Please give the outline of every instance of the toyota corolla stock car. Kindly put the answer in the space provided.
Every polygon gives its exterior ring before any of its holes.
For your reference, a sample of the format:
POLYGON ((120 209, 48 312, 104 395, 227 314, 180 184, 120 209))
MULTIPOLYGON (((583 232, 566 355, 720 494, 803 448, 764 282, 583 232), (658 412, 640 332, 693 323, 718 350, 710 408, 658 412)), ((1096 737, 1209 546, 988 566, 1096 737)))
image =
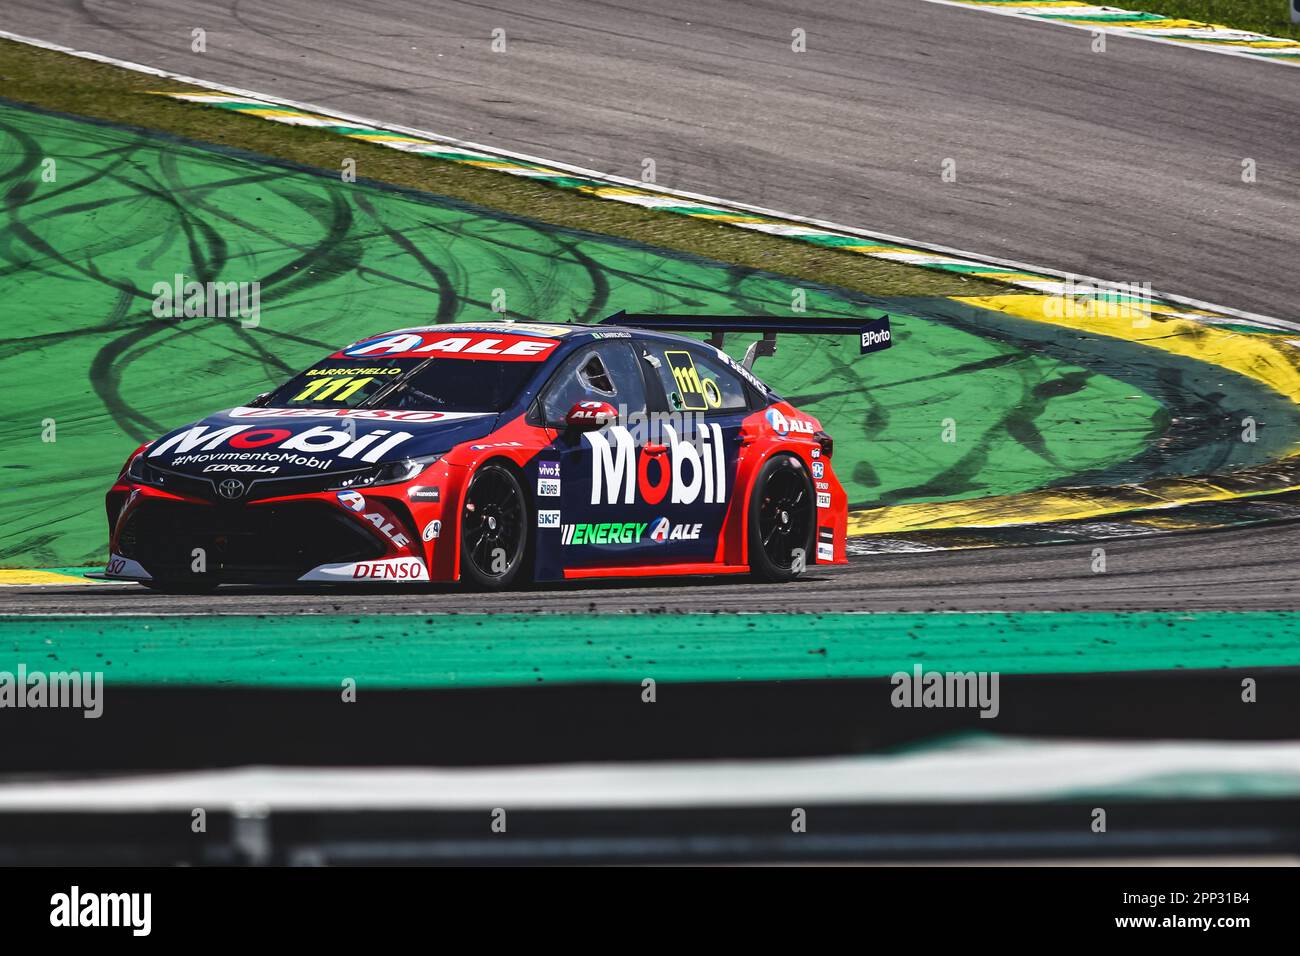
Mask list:
POLYGON ((111 552, 104 575, 163 590, 202 591, 224 584, 460 582, 478 588, 601 577, 750 574, 769 581, 790 581, 809 565, 845 563, 847 500, 833 467, 833 441, 816 419, 787 403, 752 372, 756 357, 775 355, 777 333, 852 335, 861 354, 890 346, 889 319, 796 321, 760 318, 617 314, 595 325, 501 323, 434 325, 374 334, 325 357, 274 391, 166 434, 131 454, 106 497, 111 552), (722 349, 726 334, 759 333, 739 362, 722 349), (707 333, 708 341, 672 332, 707 333))

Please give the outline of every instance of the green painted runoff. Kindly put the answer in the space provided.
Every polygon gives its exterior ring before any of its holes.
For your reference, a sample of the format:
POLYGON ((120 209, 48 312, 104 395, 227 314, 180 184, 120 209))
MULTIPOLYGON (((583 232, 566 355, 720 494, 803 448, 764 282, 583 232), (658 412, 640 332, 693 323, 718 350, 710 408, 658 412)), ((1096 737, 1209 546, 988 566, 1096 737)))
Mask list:
MULTIPOLYGON (((0 377, 9 387, 0 428, 5 457, 0 485, 0 567, 48 567, 103 563, 106 537, 101 497, 124 459, 138 444, 205 414, 246 401, 341 345, 386 328, 441 321, 475 321, 511 319, 591 322, 617 310, 800 315, 790 310, 800 295, 807 315, 877 315, 882 302, 732 265, 512 218, 429 195, 368 185, 150 135, 0 104, 0 301, 5 303, 0 377), (256 326, 228 318, 156 318, 154 285, 174 282, 176 275, 197 281, 260 283, 256 326)), ((1146 448, 1165 410, 1148 392, 1115 378, 954 325, 894 312, 895 349, 860 360, 853 344, 791 338, 758 370, 784 394, 803 399, 835 436, 842 474, 853 506, 1013 493, 1121 463, 1146 448), (946 418, 956 421, 955 441, 942 440, 946 418)))
POLYGON ((103 671, 106 683, 339 688, 346 677, 362 688, 438 688, 640 681, 649 677, 661 682, 742 681, 881 677, 912 669, 1033 674, 1292 666, 1300 659, 1300 614, 1262 612, 1129 613, 980 613, 585 615, 273 616, 90 617, 0 618, 0 671, 103 671))

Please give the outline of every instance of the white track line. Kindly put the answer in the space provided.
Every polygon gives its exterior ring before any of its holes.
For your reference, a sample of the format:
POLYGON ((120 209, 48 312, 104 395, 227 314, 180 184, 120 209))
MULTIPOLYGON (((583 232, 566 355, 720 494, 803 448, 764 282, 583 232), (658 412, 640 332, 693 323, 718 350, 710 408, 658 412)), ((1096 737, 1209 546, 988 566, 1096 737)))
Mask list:
MULTIPOLYGON (((603 182, 711 204, 737 211, 800 223, 867 239, 907 246, 1008 269, 1109 286, 1112 282, 1097 277, 1067 272, 1007 259, 968 252, 950 247, 797 215, 769 208, 651 184, 533 155, 481 144, 415 128, 364 117, 316 105, 225 85, 87 51, 82 51, 41 40, 0 30, 0 38, 62 53, 235 96, 245 97, 328 116, 344 122, 371 126, 390 132, 426 138, 460 147, 547 166, 603 182)), ((1300 323, 1222 306, 1202 300, 1160 292, 1152 293, 1154 297, 1191 308, 1212 311, 1261 326, 1300 331, 1300 323)), ((972 8, 943 0, 926 0, 967 9, 972 8)))
MULTIPOLYGON (((1020 11, 1002 10, 990 7, 978 7, 956 0, 924 0, 929 3, 961 9, 980 14, 992 14, 1040 24, 1050 27, 1065 27, 1094 32, 1101 32, 1114 37, 1131 38, 1189 49, 1215 53, 1255 61, 1294 67, 1300 66, 1300 62, 1271 58, 1253 53, 1149 34, 1135 28, 1109 27, 1093 24, 1080 24, 1042 19, 1031 14, 1020 11)), ((1052 8, 1043 8, 1043 13, 1052 12, 1052 8)), ((1280 5, 1286 0, 1276 0, 1280 5)))
POLYGON ((1108 742, 1011 739, 994 742, 976 741, 897 755, 691 763, 597 764, 449 769, 313 769, 268 767, 126 776, 104 779, 21 782, 0 785, 0 810, 132 812, 193 808, 274 811, 359 808, 473 810, 496 806, 560 809, 787 805, 851 803, 931 803, 1079 799, 1081 795, 1189 799, 1241 794, 1266 778, 1270 795, 1292 797, 1300 791, 1300 746, 1293 742, 1108 742))

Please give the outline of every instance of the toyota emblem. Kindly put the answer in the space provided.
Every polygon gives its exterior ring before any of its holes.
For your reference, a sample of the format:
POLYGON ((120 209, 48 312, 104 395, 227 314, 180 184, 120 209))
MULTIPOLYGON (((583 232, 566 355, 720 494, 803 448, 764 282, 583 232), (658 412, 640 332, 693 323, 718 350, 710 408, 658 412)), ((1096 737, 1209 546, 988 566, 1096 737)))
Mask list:
POLYGON ((218 490, 221 496, 229 500, 233 500, 241 498, 244 494, 245 490, 245 486, 242 481, 235 479, 225 479, 218 486, 218 490))

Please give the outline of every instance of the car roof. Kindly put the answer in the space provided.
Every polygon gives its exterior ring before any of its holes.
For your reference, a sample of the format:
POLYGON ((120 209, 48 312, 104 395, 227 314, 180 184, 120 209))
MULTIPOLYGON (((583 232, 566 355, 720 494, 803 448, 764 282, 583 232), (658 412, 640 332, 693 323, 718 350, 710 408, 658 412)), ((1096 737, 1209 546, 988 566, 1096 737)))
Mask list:
MULTIPOLYGON (((690 345, 722 355, 735 367, 740 364, 724 351, 690 336, 661 331, 642 329, 630 326, 519 322, 502 321, 497 323, 487 322, 440 323, 406 327, 376 333, 359 340, 354 345, 391 335, 408 333, 449 332, 481 332, 552 337, 570 342, 589 341, 610 338, 635 337, 690 345)), ((747 368, 743 375, 761 389, 772 390, 747 368)))
POLYGON ((608 338, 613 333, 620 333, 619 337, 632 336, 679 342, 696 345, 708 345, 686 335, 642 329, 627 326, 523 322, 479 322, 441 323, 403 327, 374 333, 358 340, 354 344, 392 335, 408 333, 449 332, 488 332, 563 338, 571 340, 608 338))
POLYGON ((404 327, 378 332, 365 336, 361 341, 402 333, 449 331, 476 332, 495 332, 549 336, 564 336, 587 329, 589 327, 552 323, 542 323, 502 321, 500 322, 481 322, 439 323, 404 327))

